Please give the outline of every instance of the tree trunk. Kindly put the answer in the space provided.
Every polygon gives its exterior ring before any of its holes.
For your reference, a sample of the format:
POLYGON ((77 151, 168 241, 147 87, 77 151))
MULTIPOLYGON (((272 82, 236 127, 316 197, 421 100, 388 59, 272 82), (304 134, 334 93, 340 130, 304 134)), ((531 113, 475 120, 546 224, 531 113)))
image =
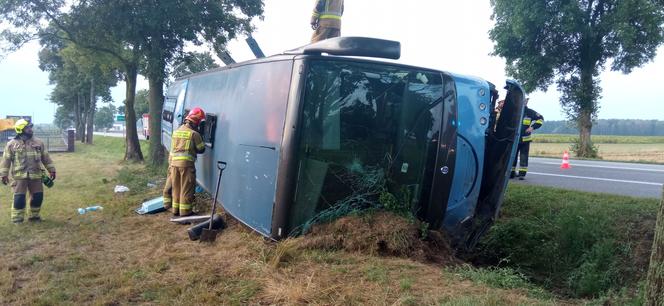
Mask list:
POLYGON ((594 151, 592 147, 591 135, 592 125, 592 118, 590 112, 584 111, 578 116, 579 138, 580 145, 576 153, 580 157, 595 157, 594 151))
POLYGON ((144 160, 139 141, 136 124, 136 116, 134 108, 136 83, 137 79, 137 65, 128 65, 126 73, 126 88, 125 111, 126 139, 126 143, 125 160, 138 161, 142 161, 144 160))
POLYGON ((86 144, 93 144, 94 124, 94 115, 96 108, 96 98, 94 88, 94 78, 92 78, 90 88, 90 98, 86 122, 87 127, 86 144))
MULTIPOLYGON (((152 165, 158 166, 163 164, 165 155, 162 147, 161 136, 161 112, 163 105, 163 77, 155 77, 151 76, 149 79, 149 114, 150 156, 152 165)), ((163 67, 161 71, 164 71, 163 67)))
POLYGON ((75 116, 76 140, 81 141, 83 140, 84 134, 84 128, 83 117, 82 113, 81 100, 82 98, 80 93, 78 93, 77 98, 77 100, 74 109, 75 107, 75 116))
MULTIPOLYGON (((592 56, 592 53, 587 46, 582 49, 587 51, 582 53, 586 55, 582 57, 580 71, 580 92, 577 98, 579 101, 579 113, 577 118, 577 122, 580 134, 579 145, 576 152, 577 156, 582 157, 598 157, 591 142, 592 118, 596 111, 595 104, 596 97, 595 92, 595 86, 593 76, 595 69, 595 61, 592 56)), ((583 39, 587 42, 589 39, 583 39)))
POLYGON ((650 261, 646 285, 646 305, 651 306, 659 306, 664 305, 664 190, 663 192, 655 229, 655 233, 650 261))

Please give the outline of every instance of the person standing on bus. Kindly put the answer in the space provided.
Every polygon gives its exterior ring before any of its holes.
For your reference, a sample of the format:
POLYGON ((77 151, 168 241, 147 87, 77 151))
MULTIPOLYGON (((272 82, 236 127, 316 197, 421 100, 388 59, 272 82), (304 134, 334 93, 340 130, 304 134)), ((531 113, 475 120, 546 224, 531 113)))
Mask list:
POLYGON ((197 129, 200 124, 205 118, 205 113, 200 107, 194 107, 185 118, 185 123, 172 133, 171 150, 169 157, 169 172, 164 192, 164 207, 169 206, 166 202, 167 190, 170 187, 172 198, 171 204, 173 215, 178 216, 187 216, 192 214, 194 195, 196 183, 196 175, 195 162, 198 154, 204 153, 205 149, 205 145, 197 129))
POLYGON ((522 120, 520 140, 515 158, 510 176, 511 179, 518 176, 519 180, 524 180, 527 173, 528 165, 529 149, 532 138, 532 132, 542 126, 543 122, 543 116, 537 112, 527 107, 529 98, 526 98, 525 103, 524 116, 522 120), (517 157, 519 161, 518 174, 517 171, 517 157))
POLYGON ((330 38, 340 36, 341 20, 344 9, 344 0, 317 0, 311 18, 310 24, 314 32, 311 39, 311 43, 316 42, 330 38))

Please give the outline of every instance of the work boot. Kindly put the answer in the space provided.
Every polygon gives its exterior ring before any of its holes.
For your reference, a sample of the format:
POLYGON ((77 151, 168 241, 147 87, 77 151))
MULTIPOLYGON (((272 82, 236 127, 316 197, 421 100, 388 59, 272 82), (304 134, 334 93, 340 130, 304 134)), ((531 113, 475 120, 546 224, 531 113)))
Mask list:
POLYGON ((518 179, 521 180, 525 180, 525 175, 521 176, 520 175, 518 179))
POLYGON ((512 179, 516 177, 517 176, 515 171, 512 171, 510 174, 510 179, 512 179))
POLYGON ((39 223, 42 221, 41 217, 39 216, 28 217, 28 222, 39 223))
POLYGON ((19 224, 23 223, 23 220, 12 220, 12 224, 18 225, 19 224))

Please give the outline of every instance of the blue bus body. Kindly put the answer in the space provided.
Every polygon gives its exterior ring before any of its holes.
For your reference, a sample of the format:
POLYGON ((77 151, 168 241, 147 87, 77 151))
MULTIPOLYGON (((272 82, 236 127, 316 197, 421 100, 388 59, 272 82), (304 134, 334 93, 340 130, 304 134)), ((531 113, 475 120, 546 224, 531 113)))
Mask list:
POLYGON ((470 247, 493 222, 501 205, 515 151, 523 105, 523 91, 515 82, 507 81, 506 108, 497 120, 493 111, 497 96, 494 85, 484 80, 426 68, 403 65, 350 56, 399 58, 399 43, 367 38, 340 37, 313 44, 279 55, 236 64, 178 79, 168 88, 162 114, 162 142, 170 149, 170 134, 183 120, 184 114, 193 107, 202 107, 208 115, 202 134, 208 148, 196 161, 198 184, 209 191, 215 187, 217 161, 228 162, 218 200, 227 212, 241 222, 264 236, 279 239, 302 232, 304 226, 335 210, 361 208, 364 203, 388 196, 402 202, 433 227, 447 231, 457 244, 470 247))

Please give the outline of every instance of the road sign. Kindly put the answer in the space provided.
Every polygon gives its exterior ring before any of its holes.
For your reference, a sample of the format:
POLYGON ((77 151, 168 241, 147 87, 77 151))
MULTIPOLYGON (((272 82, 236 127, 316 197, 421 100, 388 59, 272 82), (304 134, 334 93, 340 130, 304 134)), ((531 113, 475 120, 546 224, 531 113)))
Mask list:
POLYGON ((125 120, 125 115, 116 115, 116 121, 120 122, 124 122, 125 120))

